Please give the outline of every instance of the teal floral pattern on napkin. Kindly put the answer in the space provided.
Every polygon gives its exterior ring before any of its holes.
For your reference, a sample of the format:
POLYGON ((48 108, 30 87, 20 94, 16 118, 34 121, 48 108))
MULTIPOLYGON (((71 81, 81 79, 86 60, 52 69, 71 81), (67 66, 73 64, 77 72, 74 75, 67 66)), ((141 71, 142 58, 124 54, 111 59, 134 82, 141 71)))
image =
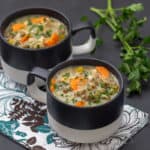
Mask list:
POLYGON ((32 150, 85 150, 89 149, 94 150, 115 150, 119 149, 122 145, 126 143, 129 138, 134 135, 148 123, 148 114, 128 105, 125 105, 124 108, 122 124, 117 132, 109 138, 103 141, 97 143, 91 144, 86 144, 74 143, 66 140, 58 136, 55 131, 52 130, 49 125, 47 115, 46 105, 34 100, 28 96, 27 97, 26 91, 27 91, 25 86, 16 83, 12 81, 7 77, 5 76, 3 72, 0 72, 0 132, 5 135, 7 135, 10 139, 14 140, 25 147, 32 150))
POLYGON ((13 138, 13 136, 14 134, 19 135, 17 134, 21 132, 15 130, 19 127, 19 125, 18 121, 14 120, 10 121, 12 120, 9 121, 0 121, 0 128, 1 132, 5 134, 11 138, 13 138))

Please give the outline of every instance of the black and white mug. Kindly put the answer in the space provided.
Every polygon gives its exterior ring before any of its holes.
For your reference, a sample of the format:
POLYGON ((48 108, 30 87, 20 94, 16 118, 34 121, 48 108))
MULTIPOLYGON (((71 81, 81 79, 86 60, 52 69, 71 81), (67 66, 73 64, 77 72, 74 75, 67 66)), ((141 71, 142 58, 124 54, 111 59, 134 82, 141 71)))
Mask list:
POLYGON ((118 129, 121 124, 122 120, 122 114, 124 102, 124 85, 123 80, 121 74, 116 67, 108 62, 101 60, 94 59, 88 58, 81 58, 79 59, 74 59, 63 62, 55 66, 52 70, 48 72, 47 70, 37 67, 36 67, 29 73, 28 78, 28 83, 29 85, 33 83, 35 77, 39 77, 45 81, 47 97, 47 106, 49 122, 52 128, 62 137, 74 142, 85 143, 92 143, 100 141, 105 139, 112 135, 118 129), (53 94, 50 90, 50 82, 54 75, 60 70, 70 66, 75 66, 77 65, 84 65, 97 66, 102 65, 109 69, 116 77, 118 81, 120 86, 119 91, 111 100, 104 104, 98 105, 91 107, 77 107, 73 105, 68 104, 62 101, 57 97, 53 95, 53 94))
MULTIPOLYGON (((70 59, 72 56, 82 54, 89 53, 95 48, 96 40, 95 30, 94 29, 90 23, 83 23, 77 24, 79 25, 74 28, 73 28, 69 19, 63 14, 58 11, 53 9, 37 8, 28 8, 30 9, 25 9, 17 11, 11 14, 5 18, 2 22, 0 26, 0 36, 1 56, 1 60, 2 66, 5 72, 10 78, 19 83, 26 85, 27 76, 30 71, 36 66, 41 67, 46 69, 50 69, 57 64, 63 61, 70 59), (68 31, 68 35, 64 40, 52 47, 38 49, 36 50, 21 48, 11 45, 7 42, 4 36, 4 32, 7 26, 13 21, 17 18, 28 15, 30 15, 31 14, 41 14, 51 16, 59 20, 64 23, 67 27, 68 31), (72 37, 73 35, 82 30, 89 30, 90 32, 89 38, 88 41, 81 45, 73 46, 72 43, 72 37)), ((37 95, 36 90, 33 89, 37 87, 31 87, 33 95, 37 95)))

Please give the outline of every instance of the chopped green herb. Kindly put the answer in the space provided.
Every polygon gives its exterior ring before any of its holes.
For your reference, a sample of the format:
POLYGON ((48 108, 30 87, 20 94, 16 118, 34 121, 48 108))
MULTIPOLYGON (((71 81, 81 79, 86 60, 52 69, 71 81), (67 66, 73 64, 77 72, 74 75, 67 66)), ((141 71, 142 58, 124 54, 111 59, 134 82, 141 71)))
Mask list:
POLYGON ((96 40, 96 46, 99 47, 103 44, 103 40, 102 39, 97 37, 96 40))
POLYGON ((122 51, 120 55, 122 59, 122 62, 120 66, 120 70, 128 77, 129 86, 128 86, 127 90, 129 93, 138 92, 140 93, 142 89, 143 81, 146 82, 150 79, 150 57, 147 55, 149 48, 145 46, 150 43, 150 36, 143 38, 142 39, 139 29, 147 20, 146 16, 141 19, 139 19, 135 14, 135 13, 143 10, 144 8, 142 4, 138 3, 132 4, 128 6, 119 8, 113 8, 112 5, 112 0, 107 0, 107 8, 105 9, 101 9, 93 7, 89 9, 99 16, 95 23, 95 27, 97 28, 101 27, 101 24, 105 24, 109 27, 111 28, 114 33, 113 38, 114 40, 118 40, 122 45, 122 51))
POLYGON ((85 22, 89 21, 88 20, 88 16, 82 16, 80 19, 80 21, 85 22))
POLYGON ((60 30, 63 30, 65 28, 64 25, 61 24, 59 27, 60 30))
POLYGON ((43 31, 44 27, 43 29, 43 25, 38 25, 38 29, 41 31, 43 31))
POLYGON ((28 19, 28 25, 32 25, 32 21, 31 23, 30 19, 28 19))
POLYGON ((89 74, 89 72, 85 71, 84 72, 84 76, 87 78, 89 74))
POLYGON ((72 101, 73 104, 77 102, 77 100, 73 98, 72 101))
POLYGON ((68 72, 63 75, 64 78, 68 78, 70 75, 70 73, 68 72))
POLYGON ((61 94, 61 96, 64 96, 64 94, 61 94))
POLYGON ((51 36, 52 32, 53 31, 49 30, 45 32, 47 33, 46 34, 48 37, 51 36))
POLYGON ((41 37, 41 35, 39 34, 35 34, 35 38, 38 39, 42 38, 41 37))
POLYGON ((59 88, 59 84, 55 84, 54 86, 55 90, 58 90, 59 88))

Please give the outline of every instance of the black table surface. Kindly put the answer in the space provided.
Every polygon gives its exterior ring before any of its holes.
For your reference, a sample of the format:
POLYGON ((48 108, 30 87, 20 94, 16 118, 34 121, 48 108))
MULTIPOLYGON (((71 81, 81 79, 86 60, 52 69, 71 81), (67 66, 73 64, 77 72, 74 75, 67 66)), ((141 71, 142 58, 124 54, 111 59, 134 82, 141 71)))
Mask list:
MULTIPOLYGON (((7 15, 14 11, 18 9, 25 8, 37 7, 54 8, 59 10, 67 15, 70 19, 73 25, 73 26, 80 22, 80 16, 87 15, 93 22, 96 18, 96 16, 89 11, 89 6, 94 6, 104 8, 106 5, 106 0, 1 0, 0 7, 0 21, 7 15)), ((120 45, 116 42, 112 41, 112 32, 106 27, 102 27, 102 28, 99 33, 99 36, 103 37, 104 41, 104 45, 97 49, 97 50, 94 54, 90 55, 85 55, 82 57, 94 57, 100 59, 104 59, 112 63, 117 67, 120 63, 119 53, 120 51, 120 45)), ((125 145, 120 149, 125 150, 149 150, 150 148, 150 126, 148 125, 140 132, 135 136, 128 141, 126 145, 125 145)), ((146 112, 150 113, 150 83, 149 86, 145 87, 143 92, 142 95, 135 95, 131 97, 126 97, 125 100, 126 103, 136 107, 146 112)), ((113 0, 113 3, 114 7, 119 7, 125 5, 127 5, 134 2, 141 2, 144 4, 145 8, 143 12, 137 15, 142 16, 147 16, 149 21, 144 26, 141 31, 144 35, 150 35, 150 29, 149 31, 150 23, 150 11, 149 4, 150 6, 150 1, 146 0, 113 0)), ((24 150, 24 148, 8 139, 2 135, 0 135, 0 150, 24 150)), ((82 32, 75 36, 73 42, 75 43, 80 43, 87 39, 87 34, 86 32, 82 32)))

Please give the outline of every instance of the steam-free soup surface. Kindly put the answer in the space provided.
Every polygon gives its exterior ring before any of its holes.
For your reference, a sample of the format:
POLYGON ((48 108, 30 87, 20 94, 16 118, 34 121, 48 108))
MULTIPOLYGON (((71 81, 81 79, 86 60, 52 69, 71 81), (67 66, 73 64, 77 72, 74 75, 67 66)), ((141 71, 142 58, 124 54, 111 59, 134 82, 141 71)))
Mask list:
POLYGON ((4 35, 7 41, 12 45, 22 48, 27 48, 36 49, 41 48, 50 47, 55 45, 64 39, 68 34, 67 28, 65 24, 57 19, 55 18, 44 15, 29 15, 17 19, 13 22, 9 24, 9 25, 6 29, 4 35))
POLYGON ((50 90, 53 94, 56 97, 61 101, 65 103, 79 107, 94 106, 106 103, 112 100, 113 97, 118 93, 119 89, 119 84, 117 79, 106 67, 102 66, 70 66, 59 71, 54 75, 50 82, 50 90))

